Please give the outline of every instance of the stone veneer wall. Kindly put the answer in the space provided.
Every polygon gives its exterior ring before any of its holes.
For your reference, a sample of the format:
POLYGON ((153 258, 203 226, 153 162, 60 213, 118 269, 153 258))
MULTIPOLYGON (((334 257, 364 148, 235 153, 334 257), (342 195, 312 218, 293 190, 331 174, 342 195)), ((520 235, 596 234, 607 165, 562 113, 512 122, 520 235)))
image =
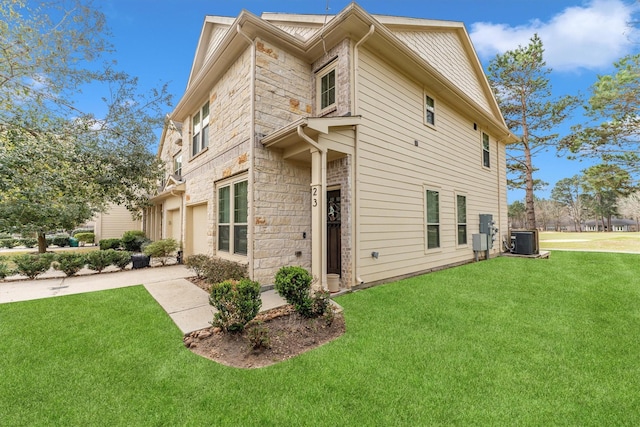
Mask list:
MULTIPOLYGON (((209 93, 210 110, 209 131, 209 146, 195 156, 191 157, 192 130, 190 118, 183 123, 183 178, 186 182, 185 205, 195 205, 208 202, 207 224, 202 224, 202 232, 207 234, 207 245, 210 255, 216 255, 215 237, 217 204, 215 183, 220 180, 247 171, 249 166, 250 136, 250 102, 251 88, 249 79, 251 67, 251 50, 247 49, 212 88, 209 93)), ((186 235, 186 224, 183 220, 183 235, 186 235)))
POLYGON ((256 157, 255 174, 255 183, 257 190, 254 195, 255 216, 254 253, 254 279, 262 284, 272 284, 276 273, 280 267, 295 265, 311 269, 311 224, 310 211, 311 199, 310 192, 311 172, 310 167, 283 160, 279 152, 262 150, 261 155, 256 157))
POLYGON ((337 57, 336 78, 337 89, 336 98, 336 110, 330 112, 325 116, 343 116, 351 113, 351 109, 350 60, 350 39, 345 39, 329 50, 320 58, 312 64, 313 80, 314 78, 312 95, 313 95, 312 103, 315 107, 314 112, 318 110, 319 106, 317 103, 317 94, 315 88, 315 73, 330 62, 333 58, 337 57))
POLYGON ((351 156, 346 156, 342 158, 328 163, 327 168, 327 183, 328 187, 340 186, 341 212, 341 274, 340 283, 342 287, 350 288, 353 282, 352 261, 352 195, 351 170, 352 164, 352 160, 351 156))
MULTIPOLYGON (((253 249, 254 257, 253 279, 263 284, 272 284, 276 272, 283 266, 294 265, 311 268, 310 166, 286 161, 278 150, 265 150, 258 141, 255 151, 254 178, 254 208, 255 216, 253 249)), ((301 118, 312 114, 311 94, 313 88, 310 65, 304 61, 277 47, 258 40, 256 46, 256 131, 258 138, 271 133, 301 118)))

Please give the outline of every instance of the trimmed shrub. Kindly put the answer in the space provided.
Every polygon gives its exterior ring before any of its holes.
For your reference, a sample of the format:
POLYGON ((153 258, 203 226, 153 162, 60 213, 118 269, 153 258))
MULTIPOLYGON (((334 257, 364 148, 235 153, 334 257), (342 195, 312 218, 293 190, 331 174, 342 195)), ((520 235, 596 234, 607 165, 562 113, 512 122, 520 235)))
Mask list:
POLYGON ((212 260, 207 255, 199 254, 190 256, 185 259, 185 266, 196 273, 197 277, 202 277, 204 272, 206 271, 206 267, 208 263, 212 260))
POLYGON ((326 313, 329 306, 329 293, 323 290, 317 291, 312 294, 311 289, 313 278, 309 272, 301 267, 290 266, 283 267, 276 273, 275 280, 275 290, 281 296, 301 315, 306 318, 310 318, 322 316, 326 313))
POLYGON ((248 328, 246 335, 250 343, 252 349, 257 352, 262 350, 271 348, 271 343, 270 339, 269 330, 263 323, 264 322, 256 322, 248 328))
POLYGON ((154 258, 158 258, 162 265, 166 265, 167 258, 178 249, 178 243, 172 238, 167 238, 150 243, 143 248, 143 253, 154 258))
POLYGON ((21 244, 27 248, 31 248, 35 247, 38 243, 38 240, 35 238, 24 238, 20 240, 21 244))
POLYGON ((117 238, 113 238, 111 239, 103 239, 99 241, 99 244, 100 250, 119 249, 121 246, 121 240, 117 238))
POLYGON ((25 254, 21 255, 17 255, 13 257, 13 261, 16 266, 16 272, 21 275, 26 276, 30 279, 34 279, 39 275, 49 270, 54 256, 53 254, 25 254))
POLYGON ((5 248, 10 249, 18 245, 21 242, 17 239, 11 238, 5 238, 0 240, 0 246, 5 248))
POLYGON ((119 251, 111 250, 110 253, 110 264, 115 266, 121 270, 124 270, 131 262, 131 252, 125 251, 119 251))
POLYGON ((94 233, 94 229, 92 228, 77 228, 77 229, 72 230, 71 235, 76 238, 78 237, 75 235, 82 233, 94 233))
POLYGON ((83 268, 86 263, 86 258, 84 254, 80 254, 71 252, 63 252, 55 255, 55 260, 53 263, 53 267, 57 270, 64 272, 67 277, 72 276, 83 268))
POLYGON ((219 283, 226 280, 240 280, 248 277, 247 265, 233 261, 217 258, 209 258, 207 262, 205 262, 202 274, 206 282, 212 284, 219 283))
POLYGON ((113 249, 106 249, 108 250, 93 251, 89 252, 85 255, 87 263, 88 268, 95 271, 100 272, 112 264, 113 255, 112 254, 117 251, 113 249))
POLYGON ((220 327, 222 331, 235 333, 243 331, 247 323, 256 317, 262 304, 260 296, 260 287, 259 283, 248 279, 244 279, 240 281, 229 280, 213 285, 209 299, 210 304, 217 309, 212 322, 213 326, 220 327))
POLYGON ((143 244, 150 242, 143 231, 139 230, 131 230, 124 233, 121 239, 122 245, 125 250, 132 252, 141 252, 143 244))
POLYGON ((12 272, 9 268, 7 263, 2 259, 0 259, 0 280, 1 280, 8 276, 12 274, 12 272))
POLYGON ((53 245, 60 247, 63 247, 70 246, 70 237, 68 236, 53 236, 52 241, 53 245))
POLYGON ((93 244, 95 239, 95 234, 92 232, 87 232, 83 233, 76 233, 73 237, 79 241, 79 242, 93 244))

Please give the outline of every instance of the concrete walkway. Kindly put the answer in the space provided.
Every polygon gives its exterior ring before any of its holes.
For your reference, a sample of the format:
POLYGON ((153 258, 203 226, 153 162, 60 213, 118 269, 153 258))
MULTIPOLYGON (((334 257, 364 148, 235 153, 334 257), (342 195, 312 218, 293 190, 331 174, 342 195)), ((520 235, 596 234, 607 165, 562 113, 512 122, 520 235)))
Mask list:
MULTIPOLYGON (((0 304, 112 289, 143 284, 146 289, 156 300, 168 314, 184 334, 211 326, 209 322, 213 319, 214 308, 208 304, 208 293, 186 279, 195 274, 182 265, 167 266, 69 277, 57 277, 32 280, 19 280, 0 282, 0 304)), ((262 312, 283 305, 285 301, 272 290, 262 293, 262 312)))

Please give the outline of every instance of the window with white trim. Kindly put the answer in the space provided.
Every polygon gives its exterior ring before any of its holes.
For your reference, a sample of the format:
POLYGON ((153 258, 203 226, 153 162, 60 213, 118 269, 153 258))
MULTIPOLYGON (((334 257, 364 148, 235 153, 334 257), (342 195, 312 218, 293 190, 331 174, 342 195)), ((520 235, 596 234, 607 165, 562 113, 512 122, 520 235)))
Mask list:
POLYGON ((208 146, 209 124, 209 102, 207 101, 203 106, 192 118, 192 156, 196 155, 208 146))
POLYGON ((489 168, 490 166, 490 148, 489 135, 483 132, 482 135, 482 152, 483 166, 489 168))
POLYGON ((439 191, 427 190, 426 193, 426 208, 427 216, 426 214, 427 232, 427 249, 440 248, 440 229, 439 206, 439 191))
POLYGON ((173 174, 179 177, 181 176, 182 166, 182 153, 180 152, 173 157, 173 174))
POLYGON ((233 182, 229 182, 222 186, 218 187, 218 251, 239 255, 247 255, 248 241, 247 243, 248 217, 248 181, 245 179, 233 182))
POLYGON ((432 126, 435 126, 435 100, 431 97, 427 95, 425 95, 425 123, 432 126))
POLYGON ((456 204, 457 226, 457 239, 458 245, 467 245, 467 225, 466 202, 466 196, 462 195, 456 195, 456 204))
POLYGON ((318 73, 316 77, 317 91, 319 114, 322 114, 328 112, 336 108, 337 80, 337 61, 334 61, 321 69, 318 73))

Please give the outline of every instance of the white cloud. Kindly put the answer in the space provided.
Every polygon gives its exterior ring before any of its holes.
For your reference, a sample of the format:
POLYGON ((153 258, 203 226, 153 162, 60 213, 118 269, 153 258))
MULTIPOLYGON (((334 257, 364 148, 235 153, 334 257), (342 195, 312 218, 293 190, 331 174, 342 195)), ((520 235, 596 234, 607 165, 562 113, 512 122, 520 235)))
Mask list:
POLYGON ((596 70, 609 66, 616 60, 629 53, 637 44, 639 30, 630 26, 634 14, 638 9, 637 4, 628 4, 620 0, 591 0, 582 6, 568 7, 547 22, 533 20, 525 25, 515 26, 482 22, 472 24, 470 35, 475 47, 482 58, 488 59, 500 53, 527 45, 535 32, 539 35, 543 43, 547 65, 553 69, 568 71, 580 69, 596 70))

